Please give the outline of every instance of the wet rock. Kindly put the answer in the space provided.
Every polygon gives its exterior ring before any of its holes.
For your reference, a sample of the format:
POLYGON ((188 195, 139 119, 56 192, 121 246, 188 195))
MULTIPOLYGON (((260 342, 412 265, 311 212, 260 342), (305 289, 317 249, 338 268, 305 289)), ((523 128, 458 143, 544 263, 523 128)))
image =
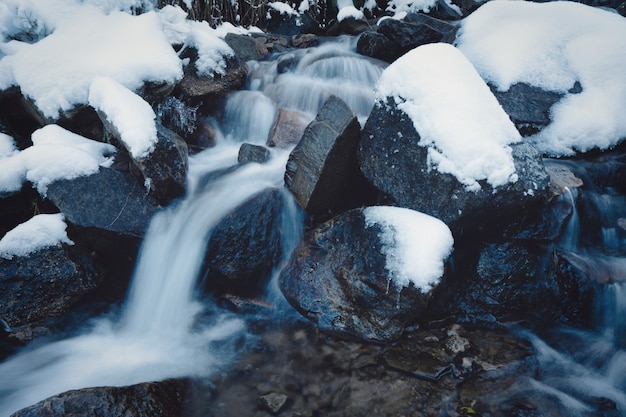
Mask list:
POLYGON ((594 302, 598 297, 604 286, 611 278, 612 274, 608 265, 603 265, 601 261, 572 253, 557 251, 555 255, 556 266, 555 277, 560 296, 559 301, 559 306, 562 313, 561 321, 568 324, 589 326, 593 324, 594 302))
POLYGON ((285 183, 307 213, 315 216, 324 215, 335 211, 358 206, 368 194, 363 194, 367 186, 360 172, 356 156, 357 147, 360 136, 360 126, 355 115, 343 101, 333 96, 325 102, 315 119, 306 128, 300 141, 290 154, 285 173, 285 183))
POLYGON ((40 250, 30 255, 8 259, 0 258, 0 316, 9 327, 24 326, 59 316, 69 311, 97 289, 103 278, 101 270, 96 266, 92 257, 79 248, 60 244, 49 248, 40 250))
POLYGON ((451 314, 467 318, 471 321, 487 324, 491 321, 504 322, 527 320, 537 323, 553 323, 559 319, 560 313, 559 304, 561 300, 557 284, 554 279, 554 267, 549 250, 541 246, 517 242, 500 242, 483 244, 474 267, 470 261, 464 260, 462 271, 474 270, 472 274, 464 272, 441 282, 433 292, 433 301, 429 307, 433 313, 437 311, 441 317, 451 314))
POLYGON ((174 95, 182 97, 192 105, 203 103, 210 107, 212 103, 226 96, 228 92, 238 89, 243 86, 248 70, 247 65, 237 58, 228 58, 225 72, 223 75, 217 74, 210 76, 201 76, 196 73, 195 68, 195 59, 197 59, 197 54, 193 48, 185 51, 181 58, 190 58, 191 60, 189 64, 185 66, 183 79, 178 83, 173 92, 174 95))
POLYGON ((206 291, 230 292, 245 295, 254 295, 262 291, 271 273, 283 256, 283 237, 280 226, 286 202, 282 189, 267 189, 252 197, 218 223, 212 234, 208 244, 204 268, 205 272, 204 287, 206 291))
POLYGON ((118 235, 139 238, 143 236, 151 218, 160 208, 154 199, 147 195, 146 189, 139 185, 131 173, 101 167, 98 173, 70 180, 61 180, 48 185, 47 198, 54 203, 65 216, 66 221, 83 228, 104 230, 118 235))
POLYGON ((378 59, 387 62, 392 62, 400 56, 402 55, 400 47, 383 34, 373 31, 366 31, 358 38, 356 51, 360 54, 378 59))
POLYGON ((523 83, 513 84, 507 91, 500 91, 491 86, 492 91, 505 111, 509 116, 523 136, 529 136, 538 132, 550 123, 550 108, 564 96, 564 94, 544 90, 538 87, 531 86, 523 83))
POLYGON ((160 382, 151 382, 123 387, 104 387, 88 388, 70 391, 54 396, 16 412, 12 417, 50 417, 83 416, 114 417, 122 416, 133 417, 153 416, 158 417, 178 417, 184 415, 198 415, 209 411, 203 406, 208 394, 202 394, 199 389, 195 388, 193 382, 185 380, 167 380, 160 382))
POLYGON ((260 163, 265 163, 270 157, 270 153, 268 149, 262 146, 245 143, 240 146, 238 154, 238 162, 241 163, 253 162, 260 163))
POLYGON ((419 145, 420 136, 416 131, 410 118, 398 108, 392 99, 385 104, 376 104, 362 132, 358 153, 361 169, 364 175, 392 204, 413 209, 437 217, 449 225, 455 235, 483 228, 497 228, 500 220, 508 222, 528 207, 545 200, 549 176, 537 151, 526 143, 511 144, 512 155, 518 177, 518 181, 500 186, 495 189, 481 181, 481 188, 478 192, 469 191, 453 176, 429 168, 427 149, 419 145))
POLYGON ((565 189, 573 189, 581 187, 584 185, 582 179, 578 178, 571 168, 562 163, 555 163, 547 159, 545 166, 550 177, 549 188, 551 193, 555 196, 562 195, 565 189))
POLYGON ((317 35, 310 33, 304 33, 302 34, 298 34, 291 37, 290 40, 291 45, 297 48, 306 48, 316 46, 319 42, 317 35))
POLYGON ((224 39, 225 42, 232 48, 239 60, 245 62, 251 60, 263 60, 268 56, 269 52, 263 43, 250 36, 231 33, 228 33, 224 39))
POLYGON ((185 188, 188 160, 188 149, 186 143, 175 133, 159 124, 157 124, 157 140, 155 148, 146 158, 135 158, 133 161, 141 173, 144 179, 144 184, 154 198, 162 205, 166 205, 185 194, 185 188))
POLYGON ((556 199, 541 205, 532 210, 527 211, 524 215, 509 224, 504 231, 503 236, 508 239, 519 240, 528 240, 544 242, 556 242, 559 238, 564 230, 572 214, 572 206, 567 202, 556 199))
POLYGON ((277 112, 268 136, 268 141, 267 143, 269 147, 276 147, 282 149, 286 149, 298 143, 302 137, 307 126, 310 120, 309 116, 303 113, 297 111, 280 108, 277 112))
POLYGON ((277 393, 273 392, 259 397, 259 401, 260 405, 268 410, 274 414, 277 414, 285 404, 288 398, 285 394, 277 393))
POLYGON ((295 250, 289 265, 282 270, 279 279, 279 286, 288 301, 305 317, 315 322, 322 331, 343 334, 369 340, 387 341, 397 339, 406 326, 420 318, 424 311, 429 295, 421 292, 412 285, 399 289, 390 282, 380 239, 380 226, 366 227, 362 209, 355 209, 342 214, 308 232, 295 250))
POLYGON ((456 20, 460 19, 464 16, 462 10, 452 7, 447 1, 443 0, 437 0, 434 5, 428 12, 428 15, 435 18, 445 20, 456 20))
POLYGON ((470 349, 471 345, 469 340, 456 334, 451 334, 445 342, 445 346, 446 350, 455 355, 466 351, 470 349))
POLYGON ((372 29, 372 24, 366 20, 362 19, 356 19, 353 17, 347 17, 340 21, 336 21, 327 29, 326 34, 328 36, 338 36, 343 34, 348 35, 357 35, 366 31, 372 29))

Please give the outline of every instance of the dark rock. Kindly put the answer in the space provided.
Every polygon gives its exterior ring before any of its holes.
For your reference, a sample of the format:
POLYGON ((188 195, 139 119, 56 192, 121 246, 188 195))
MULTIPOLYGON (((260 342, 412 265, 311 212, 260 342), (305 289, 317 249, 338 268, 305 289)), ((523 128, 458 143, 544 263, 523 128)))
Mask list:
POLYGON ((569 203, 556 199, 520 214, 522 215, 510 223, 504 231, 503 236, 508 239, 521 240, 527 240, 549 242, 555 242, 558 240, 566 226, 572 214, 572 207, 569 203))
POLYGON ((49 185, 47 196, 64 215, 67 222, 85 228, 99 229, 130 237, 143 237, 152 216, 159 210, 159 206, 151 197, 147 196, 146 189, 139 185, 131 173, 101 167, 99 173, 70 180, 60 180, 49 185))
POLYGON ((452 7, 444 0, 437 0, 428 12, 428 15, 434 18, 445 20, 457 20, 463 17, 462 11, 456 9, 452 7))
POLYGON ((216 101, 226 96, 228 92, 238 89, 244 85, 248 69, 245 63, 236 58, 231 58, 227 60, 226 70, 224 75, 216 74, 213 76, 199 76, 195 70, 195 59, 196 55, 194 51, 190 51, 187 55, 192 58, 190 63, 185 67, 183 79, 179 82, 174 90, 175 95, 184 97, 192 106, 201 103, 210 106, 211 102, 216 101))
POLYGON ((487 243, 482 246, 475 266, 459 265, 459 274, 448 276, 449 280, 443 280, 433 292, 433 302, 429 307, 433 313, 437 312, 442 316, 449 314, 470 317, 479 322, 492 315, 498 322, 529 320, 534 323, 553 323, 558 321, 561 313, 560 309, 561 295, 554 277, 554 266, 550 250, 540 245, 525 244, 518 242, 506 242, 504 243, 487 243), (472 274, 466 273, 470 269, 476 271, 472 274), (445 311, 438 311, 443 306, 445 311))
POLYGON ((173 417, 203 415, 209 411, 204 407, 204 402, 210 396, 195 387, 193 382, 185 380, 167 380, 160 382, 150 382, 124 387, 98 387, 69 391, 49 398, 16 412, 12 417, 76 417, 80 416, 99 417, 142 417, 146 416, 157 417, 173 417))
POLYGON ((589 326, 593 324, 594 300, 597 299, 604 286, 613 277, 609 269, 599 260, 581 255, 559 251, 555 255, 556 266, 555 277, 560 294, 559 306, 562 312, 561 321, 569 324, 589 326))
POLYGON ((94 264, 93 259, 79 248, 59 244, 59 245, 40 250, 27 256, 14 257, 10 259, 0 258, 0 315, 9 327, 18 327, 59 316, 69 311, 96 289, 102 280, 102 273, 94 264))
POLYGON ((499 227, 497 221, 514 218, 525 208, 545 199, 549 178, 542 161, 536 150, 524 142, 511 145, 515 168, 519 178, 516 182, 503 185, 495 189, 483 182, 478 192, 467 191, 452 175, 429 169, 427 161, 427 148, 418 145, 419 137, 410 118, 396 106, 392 99, 386 105, 380 103, 375 106, 363 130, 358 153, 362 172, 372 185, 385 194, 390 203, 422 212, 441 219, 457 234, 484 227, 499 227))
POLYGON ((491 87, 492 91, 505 111, 509 116, 523 136, 529 136, 538 132, 550 123, 550 110, 552 106, 562 98, 564 94, 548 91, 522 83, 513 84, 507 91, 499 91, 495 88, 491 87))
POLYGON ((258 61, 264 59, 268 56, 269 52, 263 42, 251 36, 228 33, 224 39, 227 44, 232 48, 239 60, 244 62, 252 60, 258 61))
POLYGON ((308 115, 292 110, 281 108, 276 112, 276 115, 268 136, 268 141, 267 143, 269 147, 276 147, 282 149, 286 149, 298 143, 302 137, 310 119, 308 115))
POLYGON ((563 194, 565 189, 574 189, 584 186, 582 179, 578 178, 570 166, 566 163, 548 160, 546 160, 545 165, 547 171, 550 176, 549 190, 555 197, 563 194))
POLYGON ((269 33, 276 35, 292 36, 305 33, 318 34, 322 33, 329 18, 328 16, 336 16, 337 10, 332 4, 328 3, 322 12, 326 15, 319 15, 314 17, 308 12, 303 13, 298 16, 292 15, 284 14, 271 7, 266 7, 266 18, 262 29, 269 33))
POLYGON ((264 163, 268 161, 270 157, 270 152, 266 147, 247 143, 243 143, 240 147, 238 154, 238 162, 241 163, 253 162, 260 163, 264 163))
POLYGON ((288 398, 285 394, 277 393, 273 392, 268 394, 260 396, 259 399, 259 404, 274 414, 277 414, 280 410, 285 404, 288 398))
POLYGON ((388 62, 392 62, 402 54, 399 46, 384 35, 377 32, 370 31, 366 31, 358 38, 356 51, 360 54, 382 60, 388 62))
POLYGON ((364 32, 372 29, 372 24, 366 20, 360 19, 356 19, 353 17, 348 17, 340 21, 336 21, 327 29, 326 34, 328 36, 338 36, 343 34, 348 35, 357 35, 364 32))
POLYGON ((166 205, 173 200, 183 196, 185 192, 185 187, 188 159, 188 149, 186 143, 175 133, 159 124, 157 124, 157 140, 155 148, 146 158, 134 158, 133 161, 141 173, 144 179, 144 183, 148 189, 150 194, 162 205, 166 205))
POLYGON ((45 213, 54 213, 59 211, 47 201, 42 199, 37 191, 28 185, 24 185, 20 191, 12 193, 0 193, 0 238, 10 230, 19 224, 23 223, 36 214, 45 213))
POLYGON ((348 335, 367 340, 386 341, 397 339, 407 325, 421 318, 429 296, 411 285, 400 290, 390 282, 380 239, 380 226, 366 227, 362 209, 355 209, 342 214, 308 232, 295 250, 290 263, 281 272, 279 279, 280 288, 288 301, 304 316, 317 324, 320 330, 348 335))
POLYGON ((208 243, 204 267, 205 273, 204 288, 208 291, 228 292, 244 295, 255 295, 262 291, 272 272, 282 258, 284 239, 280 225, 287 202, 283 191, 279 189, 267 189, 254 196, 220 221, 214 230, 208 243))
POLYGON ((289 156, 285 176, 285 183, 300 205, 310 214, 316 216, 351 207, 357 207, 364 197, 365 182, 362 178, 356 157, 356 152, 360 134, 360 126, 356 117, 346 104, 338 98, 332 96, 324 104, 314 121, 307 126, 301 139, 289 156))
POLYGON ((385 60, 389 63, 408 51, 425 44, 441 42, 452 43, 455 38, 457 27, 446 22, 421 14, 411 14, 403 21, 392 19, 385 19, 378 25, 377 32, 385 36, 397 46, 398 52, 392 60, 385 60))
POLYGON ((317 35, 309 33, 304 33, 302 34, 298 34, 291 37, 290 40, 291 45, 297 48, 306 48, 316 46, 319 42, 317 35))

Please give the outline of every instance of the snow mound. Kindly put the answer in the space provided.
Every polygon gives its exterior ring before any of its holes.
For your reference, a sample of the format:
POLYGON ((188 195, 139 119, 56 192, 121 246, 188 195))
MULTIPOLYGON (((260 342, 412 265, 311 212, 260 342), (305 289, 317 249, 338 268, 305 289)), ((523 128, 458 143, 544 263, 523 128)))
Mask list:
POLYGON ((488 87, 472 65, 459 50, 449 44, 430 44, 416 48, 401 57, 384 70, 377 86, 377 99, 383 102, 389 97, 393 97, 398 107, 409 116, 420 135, 419 145, 428 148, 429 164, 441 172, 454 175, 469 191, 479 191, 481 187, 478 181, 485 180, 494 188, 518 180, 510 145, 521 140, 521 136, 488 87))
POLYGON ((528 140, 542 153, 554 156, 572 155, 577 151, 584 152, 594 148, 606 149, 615 145, 626 136, 626 118, 623 113, 626 102, 626 19, 618 14, 573 2, 559 2, 539 3, 503 0, 486 3, 463 21, 456 44, 474 65, 483 78, 504 92, 514 83, 525 83, 548 90, 566 93, 565 97, 551 109, 551 125, 528 140), (582 86, 582 93, 567 93, 577 82, 582 86))
POLYGON ((107 120, 116 127, 125 146, 134 158, 138 159, 147 157, 154 149, 157 141, 156 115, 151 106, 142 98, 111 78, 99 77, 94 80, 90 88, 88 100, 90 105, 106 116, 107 120))
MULTIPOLYGON (((139 89, 145 81, 174 83, 182 77, 182 64, 162 30, 160 19, 154 11, 137 16, 115 11, 107 15, 95 6, 85 5, 69 0, 58 0, 49 4, 58 6, 63 4, 64 16, 50 19, 50 27, 46 27, 53 32, 34 44, 13 41, 2 45, 2 53, 7 55, 0 60, 0 89, 5 89, 13 85, 19 85, 23 94, 31 98, 46 118, 57 119, 61 111, 67 111, 77 105, 87 103, 88 88, 97 76, 107 76, 113 78, 131 90, 139 89)), ((33 19, 38 23, 39 15, 34 15, 33 19)), ((58 16, 58 11, 52 14, 58 16)))
POLYGON ((96 173, 102 165, 104 167, 112 165, 113 159, 110 155, 115 152, 115 148, 111 145, 94 141, 75 134, 55 125, 48 125, 32 133, 33 146, 19 152, 15 152, 1 160, 2 166, 0 173, 0 192, 14 192, 20 190, 25 181, 30 181, 37 189, 40 194, 45 196, 48 185, 55 181, 63 179, 71 179, 96 173))
POLYGON ((40 214, 35 216, 6 233, 4 237, 0 240, 0 258, 11 259, 15 256, 22 257, 43 249, 62 243, 69 245, 75 244, 68 237, 66 231, 67 226, 64 220, 64 215, 60 214, 40 214))
POLYGON ((12 137, 4 133, 0 133, 0 160, 1 160, 14 154, 17 152, 14 141, 12 137))
POLYGON ((363 209, 367 228, 377 225, 382 229, 380 236, 383 246, 383 251, 386 258, 386 268, 390 274, 390 278, 399 290, 413 282, 414 286, 424 293, 428 292, 438 283, 444 272, 444 262, 452 252, 454 242, 451 232, 447 225, 438 219, 420 212, 404 208, 385 206, 377 206, 363 209))
POLYGON ((347 7, 342 7, 339 11, 337 15, 337 21, 340 22, 347 18, 353 18, 356 20, 365 20, 364 13, 360 10, 353 6, 345 6, 347 7))

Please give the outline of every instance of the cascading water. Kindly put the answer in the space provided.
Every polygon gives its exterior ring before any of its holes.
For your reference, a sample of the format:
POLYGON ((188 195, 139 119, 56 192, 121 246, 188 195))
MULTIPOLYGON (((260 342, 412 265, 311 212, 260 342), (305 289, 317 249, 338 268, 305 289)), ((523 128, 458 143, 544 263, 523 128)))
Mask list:
MULTIPOLYGON (((235 168, 240 142, 265 143, 277 109, 283 107, 304 112, 312 120, 328 95, 339 95, 352 105, 360 118, 366 117, 374 103, 372 89, 381 70, 380 65, 349 51, 354 47, 344 40, 293 54, 301 61, 290 75, 276 73, 277 62, 249 63, 254 69, 248 85, 250 90, 233 93, 226 104, 216 146, 190 158, 187 196, 174 207, 155 216, 144 239, 128 297, 119 318, 95 318, 86 333, 21 352, 0 364, 0 416, 7 416, 17 410, 60 392, 92 386, 119 386, 174 377, 210 375, 232 359, 234 343, 246 337, 244 321, 212 305, 203 304, 193 296, 211 231, 218 221, 251 196, 267 187, 281 187, 289 150, 274 150, 267 164, 249 164, 235 168), (198 313, 210 311, 210 320, 197 321, 198 313), (307 97, 292 101, 299 94, 307 97), (207 181, 213 172, 217 178, 207 181), (326 69, 312 69, 314 65, 326 69)), ((287 198, 282 219, 283 257, 287 256, 299 239, 302 227, 301 215, 293 199, 287 198)), ((278 302, 280 295, 273 280, 267 290, 268 302, 278 302)), ((177 102, 177 111, 184 111, 177 102)))
POLYGON ((568 410, 568 416, 596 416, 599 411, 612 416, 626 416, 626 242, 623 237, 622 216, 626 216, 626 207, 624 197, 611 188, 598 186, 582 167, 570 161, 549 161, 548 164, 563 165, 583 180, 583 186, 575 190, 565 189, 562 199, 571 205, 572 213, 557 245, 558 250, 566 253, 573 264, 588 272, 589 278, 603 283, 603 288, 594 300, 595 314, 595 327, 588 331, 566 328, 552 329, 542 339, 534 335, 528 336, 535 349, 540 368, 540 375, 531 381, 535 389, 541 392, 550 400, 559 402, 562 407, 568 410))

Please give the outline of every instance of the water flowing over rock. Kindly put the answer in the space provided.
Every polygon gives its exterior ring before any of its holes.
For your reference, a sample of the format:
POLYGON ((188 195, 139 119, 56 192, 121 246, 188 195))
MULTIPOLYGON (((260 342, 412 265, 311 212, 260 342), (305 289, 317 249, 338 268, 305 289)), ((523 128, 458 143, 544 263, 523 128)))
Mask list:
POLYGON ((422 317, 429 297, 411 285, 399 290, 392 282, 386 267, 386 258, 383 254, 379 226, 366 227, 362 209, 355 209, 342 214, 306 233, 302 241, 296 249, 290 263, 281 273, 279 280, 281 289, 286 298, 302 315, 315 322, 321 330, 376 341, 388 341, 397 339, 406 327, 422 317))
POLYGON ((270 153, 268 149, 263 146, 244 143, 240 147, 238 155, 238 163, 244 163, 251 162, 262 163, 266 162, 270 157, 270 153))
POLYGON ((10 328, 29 325, 59 316, 69 311, 96 289, 103 279, 102 272, 95 264, 91 255, 78 248, 59 244, 59 245, 38 251, 26 256, 15 257, 11 260, 0 258, 0 316, 10 328))
POLYGON ((495 224, 498 219, 514 217, 525 208, 546 198, 545 189, 550 181, 542 161, 535 149, 524 143, 510 144, 518 180, 495 188, 485 184, 478 192, 469 191, 453 176, 428 167, 427 148, 419 145, 420 137, 411 120, 403 111, 399 110, 392 99, 386 102, 375 106, 364 128, 359 146, 359 156, 362 172, 369 181, 384 194, 387 199, 399 206, 413 209, 441 219, 456 232, 495 224))
POLYGON ((360 127, 355 115, 341 99, 333 96, 327 100, 313 122, 308 125, 301 140, 291 152, 285 174, 285 183, 298 202, 309 214, 318 216, 325 215, 338 209, 344 209, 357 206, 359 201, 368 198, 366 185, 359 170, 356 155, 357 146, 360 136, 360 127))

